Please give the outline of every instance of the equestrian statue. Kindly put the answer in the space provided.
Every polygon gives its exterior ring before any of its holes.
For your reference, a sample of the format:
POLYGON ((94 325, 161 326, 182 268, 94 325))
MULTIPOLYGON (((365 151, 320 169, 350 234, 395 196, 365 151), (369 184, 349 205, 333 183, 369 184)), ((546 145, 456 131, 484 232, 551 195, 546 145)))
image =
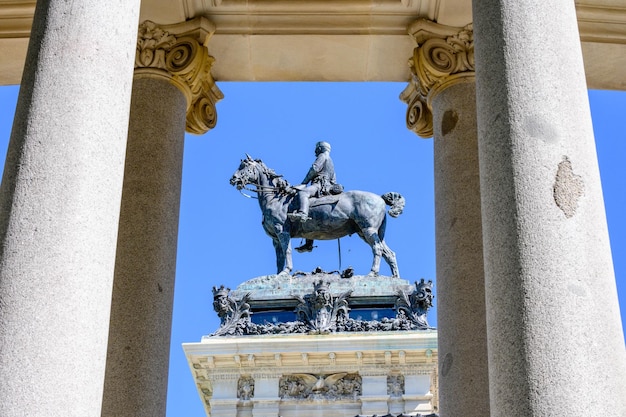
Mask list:
POLYGON ((291 249, 291 238, 305 238, 307 243, 296 249, 300 252, 312 252, 314 240, 331 240, 355 233, 371 247, 374 257, 369 276, 375 276, 379 274, 381 256, 388 263, 393 277, 400 277, 395 254, 384 241, 386 222, 386 205, 390 206, 389 213, 393 218, 399 216, 404 208, 405 200, 399 193, 390 192, 380 196, 370 192, 354 190, 344 192, 342 186, 337 184, 332 160, 330 156, 331 148, 329 142, 318 142, 315 149, 316 159, 300 185, 292 186, 282 177, 269 168, 259 159, 253 159, 248 154, 230 180, 230 184, 241 190, 250 185, 256 188, 247 189, 256 192, 263 216, 262 224, 265 231, 272 239, 276 254, 278 274, 290 274, 293 268, 291 249))

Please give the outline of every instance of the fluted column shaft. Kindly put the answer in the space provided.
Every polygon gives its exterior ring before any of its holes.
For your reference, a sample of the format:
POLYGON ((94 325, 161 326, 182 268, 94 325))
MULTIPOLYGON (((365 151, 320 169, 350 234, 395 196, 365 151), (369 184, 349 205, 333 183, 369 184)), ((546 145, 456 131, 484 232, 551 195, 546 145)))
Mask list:
POLYGON ((177 25, 162 28, 151 22, 140 24, 137 48, 135 77, 133 85, 128 143, 119 228, 102 417, 130 416, 137 417, 152 417, 165 416, 176 259, 185 129, 202 134, 215 125, 215 101, 222 97, 209 74, 212 61, 204 45, 214 27, 203 18, 177 25))
POLYGON ((40 0, 37 4, 0 195, 0 366, 2 378, 0 385, 0 416, 99 416, 101 407, 119 208, 121 195, 137 22, 140 2, 127 0, 70 2, 53 0, 40 0))
POLYGON ((574 3, 568 0, 543 1, 480 0, 473 3, 476 67, 479 146, 486 288, 491 415, 504 417, 585 415, 626 416, 626 370, 624 345, 583 67, 574 3))

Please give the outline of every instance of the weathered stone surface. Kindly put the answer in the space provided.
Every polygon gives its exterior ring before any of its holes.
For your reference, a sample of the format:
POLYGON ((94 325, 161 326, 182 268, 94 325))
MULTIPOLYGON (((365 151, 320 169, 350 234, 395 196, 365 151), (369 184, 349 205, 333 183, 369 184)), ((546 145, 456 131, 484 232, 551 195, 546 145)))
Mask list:
POLYGON ((322 273, 296 275, 283 275, 279 274, 262 276, 243 282, 233 292, 233 296, 237 297, 252 291, 256 300, 264 300, 287 299, 295 295, 303 296, 311 292, 315 282, 321 280, 329 282, 332 292, 336 294, 352 290, 352 298, 361 297, 365 298, 372 297, 394 296, 398 290, 410 291, 413 287, 409 282, 403 279, 386 276, 380 276, 374 277, 361 275, 357 275, 350 278, 341 278, 339 273, 322 273))
POLYGON ((52 416, 100 417, 110 305, 129 113, 134 48, 140 1, 106 1, 84 0, 80 2, 40 1, 36 12, 0 194, 0 373, 0 413, 3 417, 52 416))
POLYGON ((489 414, 489 400, 485 292, 482 245, 480 187, 477 134, 475 110, 475 85, 473 81, 451 85, 441 92, 433 99, 435 179, 435 209, 437 285, 439 297, 437 304, 439 336, 439 349, 441 356, 439 385, 442 416, 482 417, 489 414))
POLYGON ((473 1, 476 65, 478 127, 486 293, 491 413, 494 417, 594 414, 615 417, 626 415, 626 396, 617 394, 626 387, 626 359, 595 149, 574 5, 567 0, 549 2, 473 1), (555 177, 557 183, 575 185, 567 190, 559 186, 555 202, 555 177), (570 162, 572 170, 568 176, 565 160, 570 162), (600 392, 608 395, 590 396, 589 392, 600 392), (562 197, 573 203, 564 206, 562 197))
POLYGON ((357 415, 372 415, 368 410, 377 410, 378 416, 393 413, 429 414, 437 410, 437 353, 436 332, 432 330, 411 332, 369 333, 350 333, 318 335, 291 334, 237 337, 204 337, 200 343, 187 343, 183 345, 197 389, 208 415, 279 415, 287 417, 322 414, 334 417, 353 417, 357 415), (403 378, 405 382, 404 393, 390 401, 388 377, 398 380, 403 378), (242 379, 248 380, 248 394, 251 377, 254 381, 254 395, 248 400, 242 399, 242 379))
POLYGON ((165 415, 165 410, 175 272, 186 109, 186 102, 183 93, 165 78, 144 78, 136 76, 134 80, 128 143, 117 248, 102 417, 126 415, 153 417, 165 415))

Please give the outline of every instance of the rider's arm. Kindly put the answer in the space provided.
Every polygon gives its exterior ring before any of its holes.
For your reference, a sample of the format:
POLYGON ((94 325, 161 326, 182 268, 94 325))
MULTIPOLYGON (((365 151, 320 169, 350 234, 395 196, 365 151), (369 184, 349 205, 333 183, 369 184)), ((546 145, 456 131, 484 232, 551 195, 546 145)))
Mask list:
POLYGON ((314 179, 323 168, 325 161, 325 157, 324 159, 323 154, 320 154, 312 165, 303 181, 302 180, 302 184, 307 184, 314 179))

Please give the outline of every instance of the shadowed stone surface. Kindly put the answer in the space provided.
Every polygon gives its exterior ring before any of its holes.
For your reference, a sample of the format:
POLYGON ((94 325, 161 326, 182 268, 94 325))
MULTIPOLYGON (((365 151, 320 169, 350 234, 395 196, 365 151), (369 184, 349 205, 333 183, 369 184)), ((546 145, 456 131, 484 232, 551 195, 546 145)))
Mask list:
POLYGON ((479 168, 475 106, 475 85, 471 77, 468 82, 453 85, 440 92, 433 100, 434 150, 436 226, 436 259, 438 292, 440 296, 438 303, 439 350, 441 355, 439 387, 441 415, 445 417, 469 416, 482 417, 489 414, 487 344, 482 239, 479 168))
POLYGON ((165 416, 165 412, 175 271, 184 135, 185 131, 186 101, 182 93, 165 78, 145 78, 141 76, 134 79, 128 144, 119 229, 103 407, 102 417, 126 416, 145 417, 165 416))

